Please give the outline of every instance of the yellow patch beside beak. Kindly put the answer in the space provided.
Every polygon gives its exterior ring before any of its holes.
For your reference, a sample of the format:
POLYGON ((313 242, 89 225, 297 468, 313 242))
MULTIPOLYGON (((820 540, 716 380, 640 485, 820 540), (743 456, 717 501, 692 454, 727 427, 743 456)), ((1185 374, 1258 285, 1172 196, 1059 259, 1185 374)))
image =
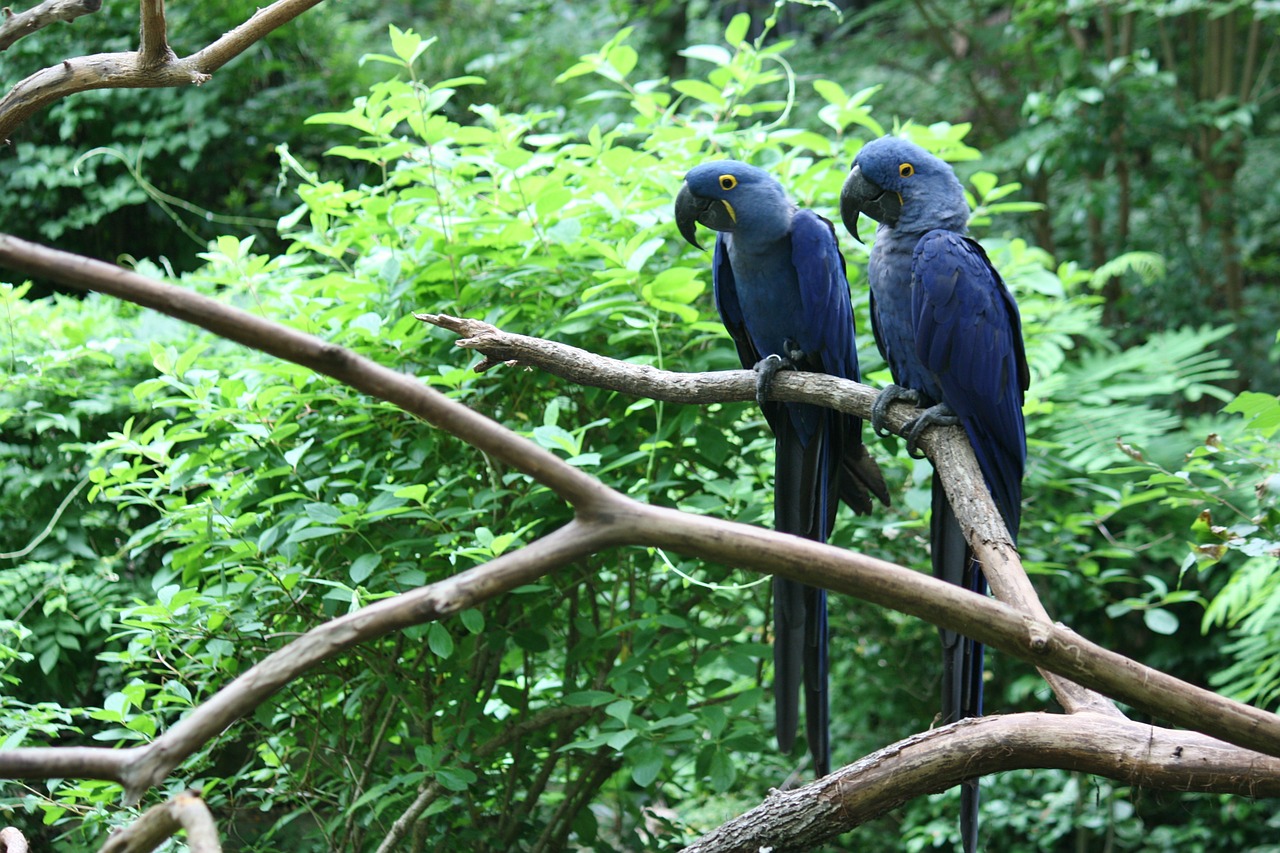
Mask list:
POLYGON ((721 200, 721 202, 724 206, 729 215, 731 220, 736 224, 736 213, 733 207, 729 202, 725 200, 721 200))

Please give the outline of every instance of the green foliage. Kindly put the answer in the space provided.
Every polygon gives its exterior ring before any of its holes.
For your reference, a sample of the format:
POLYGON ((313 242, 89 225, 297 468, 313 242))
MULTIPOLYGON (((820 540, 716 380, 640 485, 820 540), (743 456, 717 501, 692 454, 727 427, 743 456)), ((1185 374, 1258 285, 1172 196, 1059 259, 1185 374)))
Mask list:
POLYGON ((1195 512, 1182 571, 1194 569, 1208 589, 1199 594, 1155 584, 1140 605, 1150 614, 1191 597, 1206 604, 1201 627, 1206 634, 1216 627, 1228 627, 1231 641, 1222 649, 1230 664, 1209 677, 1210 684, 1239 700, 1276 708, 1280 696, 1280 667, 1273 652, 1280 637, 1280 591, 1275 574, 1280 551, 1280 508, 1277 504, 1277 478, 1280 474, 1280 445, 1275 436, 1280 427, 1280 402, 1273 396, 1247 391, 1233 398, 1223 411, 1242 415, 1244 423, 1229 423, 1223 433, 1212 433, 1183 457, 1177 470, 1149 461, 1137 448, 1126 448, 1138 465, 1120 471, 1147 473, 1145 484, 1166 506, 1195 512))
MULTIPOLYGON (((436 80, 423 71, 442 44, 393 26, 387 51, 366 57, 365 68, 387 73, 348 108, 316 113, 308 122, 334 140, 323 161, 282 145, 282 174, 298 204, 280 220, 281 253, 250 237, 219 236, 182 283, 411 373, 641 501, 766 524, 773 443, 755 406, 679 407, 631 399, 506 367, 477 375, 448 336, 413 320, 413 311, 456 313, 648 365, 691 371, 738 366, 709 301, 707 258, 672 237, 670 205, 685 169, 704 158, 731 155, 771 169, 800 203, 828 211, 861 141, 882 132, 872 85, 856 91, 794 70, 788 42, 749 36, 750 20, 736 16, 720 41, 685 48, 686 75, 654 78, 626 28, 556 78, 586 88, 584 121, 575 111, 461 104, 483 81, 470 74, 436 80), (808 122, 796 104, 821 104, 808 122)), ((58 510, 41 483, 88 484, 50 536, 3 574, 0 676, 30 691, 1 705, 12 744, 144 743, 264 656, 324 621, 508 553, 569 520, 570 508, 495 461, 331 380, 101 299, 25 301, 15 288, 4 290, 12 368, 0 389, 5 508, 29 520, 5 548, 20 552, 58 510), (26 678, 47 663, 62 678, 33 691, 26 678)), ((733 570, 640 548, 599 554, 456 618, 408 630, 334 658, 240 721, 178 771, 172 786, 201 786, 225 825, 252 850, 372 849, 416 800, 415 849, 669 849, 762 796, 793 768, 773 747, 768 692, 768 588, 733 570)), ((1032 207, 990 170, 969 175, 976 227, 1021 303, 1034 383, 1028 403, 1032 455, 1023 550, 1090 636, 1104 605, 1164 610, 1133 590, 1136 577, 1172 584, 1167 548, 1148 549, 1160 522, 1144 468, 1098 475, 1125 457, 1115 442, 1186 442, 1170 403, 1217 396, 1228 367, 1209 350, 1229 328, 1171 328, 1127 350, 1106 336, 1090 274, 996 228, 1032 207), (1100 544, 1099 525, 1133 515, 1115 542, 1100 544)), ((913 620, 852 605, 834 608, 837 761, 846 761, 925 726, 935 711, 934 630, 913 620)), ((893 510, 839 524, 834 543, 924 567, 929 469, 889 442, 878 453, 896 495, 893 510)), ((85 850, 130 813, 115 806, 116 786, 65 782, 51 791, 6 791, 5 804, 49 824, 59 850, 85 850)), ((993 819, 1016 849, 1032 849, 1038 832, 1064 839, 1075 822, 1037 812, 1091 799, 1067 774, 1042 774, 1040 798, 1029 806, 1022 777, 995 785, 993 819)), ((871 825, 855 835, 860 846, 935 845, 953 806, 934 799, 910 806, 907 827, 871 825)), ((954 161, 976 161, 965 124, 901 124, 899 130, 954 161)), ((1108 784, 1086 827, 1137 838, 1150 829, 1108 784)), ((868 378, 888 377, 866 331, 865 247, 846 243, 868 378)), ((1040 707, 1020 666, 994 661, 993 707, 1040 707)))

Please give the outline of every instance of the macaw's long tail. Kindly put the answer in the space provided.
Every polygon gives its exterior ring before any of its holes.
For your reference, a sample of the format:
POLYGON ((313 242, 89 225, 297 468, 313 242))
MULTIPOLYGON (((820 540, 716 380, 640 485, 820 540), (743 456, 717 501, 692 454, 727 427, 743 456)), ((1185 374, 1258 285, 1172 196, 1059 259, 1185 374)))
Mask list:
MULTIPOLYGON (((817 776, 822 777, 830 772, 827 603, 825 590, 782 578, 774 578, 774 635, 776 732, 780 749, 785 753, 793 748, 799 721, 799 692, 803 685, 806 735, 817 776)), ((830 448, 842 446, 843 426, 835 412, 814 410, 815 417, 807 422, 815 426, 807 440, 802 440, 790 417, 779 419, 776 425, 775 530, 825 542, 834 519, 837 497, 840 459, 830 448)))
MULTIPOLYGON (((983 646, 953 631, 939 629, 943 647, 942 708, 944 725, 966 717, 980 716, 982 712, 983 682, 983 646)), ((934 576, 981 594, 986 592, 985 579, 965 540, 957 519, 945 495, 940 478, 935 475, 933 482, 932 499, 931 547, 934 576)), ((977 846, 979 799, 978 779, 963 782, 961 794, 961 837, 965 853, 975 853, 977 846)))
POLYGON ((774 637, 776 730, 780 750, 788 754, 794 745, 798 725, 800 688, 803 684, 806 717, 805 733, 818 778, 830 773, 829 712, 826 591, 782 578, 774 578, 774 637))

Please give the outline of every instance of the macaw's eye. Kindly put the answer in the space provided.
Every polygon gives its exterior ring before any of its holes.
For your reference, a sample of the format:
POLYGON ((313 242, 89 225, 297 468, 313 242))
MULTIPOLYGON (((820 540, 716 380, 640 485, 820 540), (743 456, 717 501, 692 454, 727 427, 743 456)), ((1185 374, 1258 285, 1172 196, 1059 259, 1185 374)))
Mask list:
POLYGON ((915 172, 913 165, 909 163, 902 163, 899 167, 899 175, 903 178, 910 178, 915 172))
POLYGON ((732 190, 737 186, 738 182, 735 176, 728 174, 724 174, 719 177, 719 185, 724 190, 732 190))

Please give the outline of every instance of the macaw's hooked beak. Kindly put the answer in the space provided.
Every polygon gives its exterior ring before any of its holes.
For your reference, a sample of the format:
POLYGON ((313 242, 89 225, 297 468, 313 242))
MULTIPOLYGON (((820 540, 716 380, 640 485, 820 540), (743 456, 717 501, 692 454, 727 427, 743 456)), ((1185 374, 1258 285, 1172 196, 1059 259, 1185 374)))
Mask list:
POLYGON ((840 211, 842 220, 847 230, 860 242, 864 242, 858 232, 857 227, 860 212, 880 222, 890 226, 896 225, 902 209, 902 199, 898 193, 885 190, 865 177, 858 165, 854 165, 842 188, 840 199, 840 211))
POLYGON ((696 238, 696 224, 700 223, 717 231, 727 231, 733 229, 736 219, 733 209, 724 201, 695 195, 686 183, 682 187, 677 196, 675 204, 675 220, 680 233, 686 241, 698 248, 702 248, 696 238))

